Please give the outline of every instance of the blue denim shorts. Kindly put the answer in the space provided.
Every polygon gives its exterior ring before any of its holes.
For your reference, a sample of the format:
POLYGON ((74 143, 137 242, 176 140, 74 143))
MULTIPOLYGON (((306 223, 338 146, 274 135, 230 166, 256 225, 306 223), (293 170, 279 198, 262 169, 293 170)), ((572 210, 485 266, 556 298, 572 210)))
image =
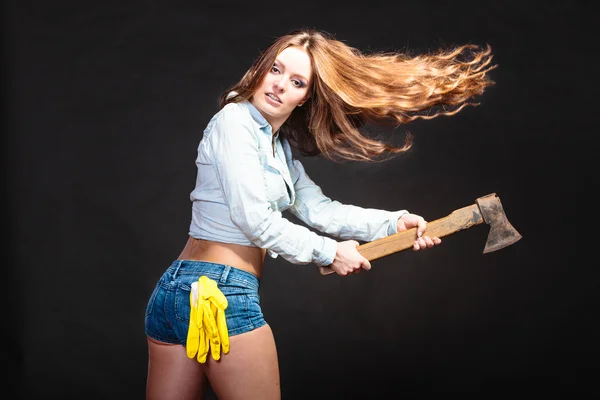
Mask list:
POLYGON ((148 337, 162 342, 185 345, 187 337, 190 312, 190 298, 191 284, 199 279, 203 275, 216 281, 218 287, 227 298, 228 304, 225 313, 229 336, 233 336, 253 330, 266 324, 262 313, 258 291, 260 282, 258 278, 248 272, 226 265, 202 261, 176 260, 165 272, 158 281, 148 301, 145 314, 145 332, 148 337))

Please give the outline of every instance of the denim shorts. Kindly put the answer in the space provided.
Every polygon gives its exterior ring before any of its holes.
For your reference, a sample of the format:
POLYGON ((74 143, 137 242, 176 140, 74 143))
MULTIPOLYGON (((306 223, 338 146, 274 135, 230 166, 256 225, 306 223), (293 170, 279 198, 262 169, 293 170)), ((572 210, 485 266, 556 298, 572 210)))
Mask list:
POLYGON ((258 278, 250 273, 230 266, 203 261, 175 260, 158 281, 148 301, 145 314, 145 332, 148 337, 162 342, 185 345, 187 337, 190 312, 190 298, 191 284, 199 279, 203 275, 216 281, 218 287, 228 300, 228 304, 225 313, 229 336, 232 336, 251 331, 266 324, 262 313, 258 291, 260 282, 258 278))

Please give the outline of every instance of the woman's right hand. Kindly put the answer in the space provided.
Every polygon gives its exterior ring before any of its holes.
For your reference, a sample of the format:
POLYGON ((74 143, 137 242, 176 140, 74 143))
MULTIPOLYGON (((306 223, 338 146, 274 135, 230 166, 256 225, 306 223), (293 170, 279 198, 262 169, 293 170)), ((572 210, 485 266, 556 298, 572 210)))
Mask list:
POLYGON ((334 260, 330 266, 337 274, 343 276, 354 273, 358 273, 363 269, 367 270, 371 269, 371 265, 368 259, 361 255, 358 250, 359 243, 354 240, 347 240, 349 241, 338 242, 337 247, 337 251, 334 260))

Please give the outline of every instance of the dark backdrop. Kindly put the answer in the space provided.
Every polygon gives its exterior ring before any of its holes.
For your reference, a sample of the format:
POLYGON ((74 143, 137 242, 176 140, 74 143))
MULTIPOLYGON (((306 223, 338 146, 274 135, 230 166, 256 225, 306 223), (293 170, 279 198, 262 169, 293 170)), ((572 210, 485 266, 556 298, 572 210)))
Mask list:
MULTIPOLYGON (((4 356, 17 394, 9 398, 144 398, 146 367, 144 306, 156 280, 183 248, 190 220, 189 194, 194 185, 196 148, 204 127, 217 108, 217 97, 243 74, 261 50, 276 37, 298 27, 322 28, 361 50, 406 50, 419 53, 459 43, 491 44, 499 67, 490 74, 497 83, 480 98, 481 105, 449 118, 443 117, 383 131, 389 140, 399 143, 407 131, 415 136, 412 152, 382 164, 332 163, 319 157, 303 159, 307 170, 329 196, 346 203, 394 210, 404 207, 433 221, 492 192, 499 194, 509 219, 524 239, 495 253, 482 254, 489 228, 480 225, 445 238, 442 245, 426 252, 401 252, 373 262, 373 271, 346 278, 319 275, 316 265, 296 266, 281 259, 268 259, 261 287, 263 312, 273 329, 279 352, 283 399, 317 398, 397 398, 406 393, 462 392, 539 394, 590 390, 597 373, 598 274, 589 263, 577 258, 577 197, 585 177, 571 151, 575 142, 585 151, 593 117, 582 110, 594 72, 584 67, 585 56, 591 49, 588 2, 467 1, 451 2, 390 2, 302 1, 298 2, 162 1, 47 2, 39 0, 5 2, 6 131, 4 151, 8 174, 5 219, 7 265, 4 356)), ((579 235, 592 248, 596 238, 579 235)))

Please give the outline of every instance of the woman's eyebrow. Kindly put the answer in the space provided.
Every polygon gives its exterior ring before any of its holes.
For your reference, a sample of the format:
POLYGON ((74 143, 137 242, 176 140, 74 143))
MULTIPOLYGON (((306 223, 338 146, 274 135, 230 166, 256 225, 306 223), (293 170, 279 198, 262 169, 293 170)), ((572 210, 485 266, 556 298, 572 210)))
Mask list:
MULTIPOLYGON (((285 71, 286 67, 284 63, 283 63, 278 59, 276 59, 275 62, 281 66, 285 71)), ((308 81, 308 79, 302 75, 297 73, 293 74, 296 75, 301 78, 307 81, 308 81)))

